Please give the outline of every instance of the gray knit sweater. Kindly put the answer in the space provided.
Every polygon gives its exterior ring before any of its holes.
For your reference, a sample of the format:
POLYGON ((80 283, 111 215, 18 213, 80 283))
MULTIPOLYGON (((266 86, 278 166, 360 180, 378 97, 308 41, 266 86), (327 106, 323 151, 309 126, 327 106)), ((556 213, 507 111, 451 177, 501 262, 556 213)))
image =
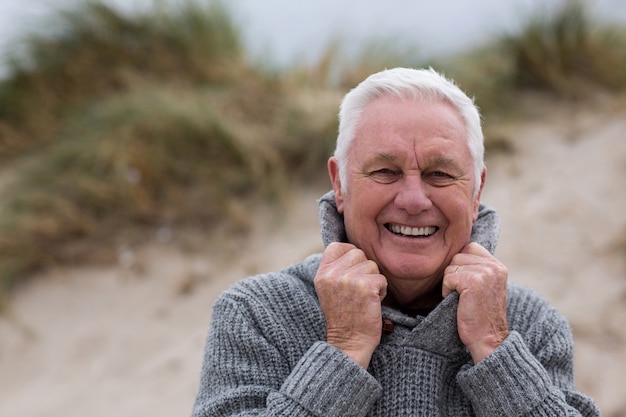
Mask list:
MULTIPOLYGON (((323 417, 378 416, 600 416, 593 401, 575 390, 573 379, 573 340, 567 321, 541 297, 527 289, 511 284, 508 289, 508 318, 510 335, 494 353, 476 365, 458 335, 456 325, 457 294, 453 293, 426 317, 412 317, 383 306, 383 316, 394 321, 395 331, 383 337, 373 356, 367 371, 325 341, 325 323, 312 282, 322 256, 318 254, 278 272, 243 279, 221 295, 214 305, 206 347, 199 389, 192 416, 316 416, 323 417)), ((319 200, 323 242, 345 241, 342 218, 336 210, 331 192, 319 200)), ((499 224, 496 212, 482 205, 471 238, 494 252, 499 224)))

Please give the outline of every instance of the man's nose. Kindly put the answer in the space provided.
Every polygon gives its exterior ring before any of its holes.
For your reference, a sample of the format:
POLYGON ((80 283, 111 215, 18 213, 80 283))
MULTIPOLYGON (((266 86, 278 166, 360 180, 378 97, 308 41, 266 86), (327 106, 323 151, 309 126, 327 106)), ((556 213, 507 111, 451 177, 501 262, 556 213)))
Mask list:
POLYGON ((428 209, 432 206, 432 202, 430 198, 428 185, 423 180, 420 174, 416 175, 406 175, 398 184, 398 190, 394 201, 396 206, 404 210, 409 214, 414 215, 428 209))

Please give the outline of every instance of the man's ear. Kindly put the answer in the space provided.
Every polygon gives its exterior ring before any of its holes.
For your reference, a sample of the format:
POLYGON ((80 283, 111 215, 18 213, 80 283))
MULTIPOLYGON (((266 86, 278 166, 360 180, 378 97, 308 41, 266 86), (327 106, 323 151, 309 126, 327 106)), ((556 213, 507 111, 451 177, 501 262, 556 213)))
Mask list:
POLYGON ((486 167, 484 167, 480 178, 480 184, 478 192, 474 198, 473 205, 473 219, 474 223, 477 220, 480 203, 480 199, 483 188, 485 183, 486 177, 486 171, 487 173, 486 167))
POLYGON ((344 198, 341 185, 341 181, 339 173, 339 167, 337 159, 334 156, 329 158, 327 166, 329 174, 333 188, 338 212, 343 213, 344 198))

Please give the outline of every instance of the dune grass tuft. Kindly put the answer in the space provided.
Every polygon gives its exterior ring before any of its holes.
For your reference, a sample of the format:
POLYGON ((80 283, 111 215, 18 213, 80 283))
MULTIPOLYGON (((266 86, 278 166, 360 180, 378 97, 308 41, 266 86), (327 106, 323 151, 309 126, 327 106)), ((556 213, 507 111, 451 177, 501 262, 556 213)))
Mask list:
POLYGON ((134 15, 126 15, 106 4, 96 1, 88 1, 74 10, 63 11, 51 18, 51 24, 56 30, 52 34, 32 36, 26 40, 26 52, 9 60, 10 81, 0 83, 0 132, 4 133, 0 145, 0 157, 8 156, 50 140, 60 126, 60 120, 69 106, 131 89, 137 84, 151 80, 184 85, 233 83, 241 78, 246 69, 240 35, 222 3, 210 2, 205 6, 193 1, 186 1, 177 7, 159 7, 134 15))
POLYGON ((516 88, 526 88, 550 91, 564 96, 579 97, 588 93, 590 87, 623 90, 626 86, 626 37, 623 27, 600 26, 591 18, 591 14, 582 0, 567 1, 553 14, 536 15, 530 18, 520 34, 506 37, 505 42, 513 61, 512 80, 516 88))

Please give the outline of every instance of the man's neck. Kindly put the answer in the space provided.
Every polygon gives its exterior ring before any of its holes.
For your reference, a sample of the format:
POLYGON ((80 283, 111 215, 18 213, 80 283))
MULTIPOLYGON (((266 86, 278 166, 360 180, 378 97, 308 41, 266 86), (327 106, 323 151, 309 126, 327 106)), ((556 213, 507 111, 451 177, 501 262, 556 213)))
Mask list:
POLYGON ((383 301, 382 305, 396 309, 407 315, 412 317, 421 316, 427 316, 430 312, 436 308, 443 299, 442 294, 442 282, 440 281, 432 290, 407 303, 400 303, 394 295, 390 292, 387 295, 383 301))

